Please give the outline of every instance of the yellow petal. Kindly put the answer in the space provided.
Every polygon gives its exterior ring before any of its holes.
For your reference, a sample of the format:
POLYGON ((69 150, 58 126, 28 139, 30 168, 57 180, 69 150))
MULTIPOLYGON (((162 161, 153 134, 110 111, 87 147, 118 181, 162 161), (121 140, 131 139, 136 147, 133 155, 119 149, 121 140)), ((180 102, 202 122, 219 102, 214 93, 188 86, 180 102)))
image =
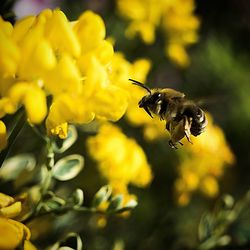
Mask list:
MULTIPOLYGON (((4 149, 7 145, 7 133, 5 124, 1 121, 0 122, 0 150, 4 149)), ((1 206, 1 201, 0 202, 0 208, 1 206)), ((1 199, 1 196, 0 198, 1 199)))
POLYGON ((97 90, 94 96, 93 101, 92 107, 97 116, 112 121, 116 121, 120 119, 124 114, 128 106, 127 93, 120 88, 111 85, 111 86, 101 90, 97 90))
POLYGON ((10 88, 9 93, 8 92, 9 97, 13 103, 21 103, 23 101, 26 94, 29 88, 29 84, 26 82, 20 82, 18 83, 17 83, 10 88))
POLYGON ((5 217, 9 218, 13 218, 17 216, 19 213, 20 215, 21 209, 22 211, 22 206, 20 201, 16 202, 11 205, 4 207, 0 209, 0 214, 5 217))
POLYGON ((105 25, 101 17, 91 11, 85 11, 79 18, 77 23, 75 24, 73 28, 78 37, 79 40, 82 47, 82 52, 86 52, 93 49, 97 47, 102 40, 104 39, 106 31, 105 30, 105 25))
POLYGON ((30 241, 26 240, 24 242, 24 250, 36 250, 37 249, 30 241))
POLYGON ((28 32, 35 20, 35 16, 29 16, 24 18, 20 20, 19 20, 15 23, 12 35, 13 39, 18 43, 23 39, 24 35, 28 32))
POLYGON ((107 72, 105 68, 94 55, 90 57, 88 57, 88 61, 85 61, 81 66, 84 70, 86 74, 86 78, 84 82, 84 90, 85 88, 84 94, 87 98, 91 97, 93 94, 95 92, 102 88, 104 88, 108 86, 108 76, 107 72))
POLYGON ((13 31, 13 27, 11 23, 3 20, 3 19, 0 15, 0 30, 4 32, 7 36, 10 36, 11 35, 13 31))
POLYGON ((182 67, 187 67, 189 64, 190 63, 189 58, 185 49, 182 45, 178 44, 171 44, 167 46, 166 53, 169 58, 175 63, 179 66, 182 67))
POLYGON ((19 246, 23 241, 23 239, 29 239, 30 237, 30 232, 28 228, 21 223, 13 220, 2 217, 0 217, 0 236, 1 234, 0 241, 0 249, 5 250, 12 250, 19 246))
POLYGON ((2 193, 0 193, 0 208, 6 207, 7 206, 13 203, 14 203, 14 198, 12 198, 12 197, 2 193))
POLYGON ((155 38, 155 28, 153 24, 149 22, 140 21, 138 22, 134 21, 136 22, 132 22, 127 29, 125 35, 130 39, 135 37, 135 35, 139 33, 142 38, 143 41, 147 44, 151 44, 154 42, 155 38))
POLYGON ((30 88, 27 92, 24 99, 24 104, 27 114, 28 118, 30 122, 36 124, 41 123, 44 119, 47 113, 46 95, 45 95, 44 91, 37 87, 30 87, 30 88))
POLYGON ((11 99, 7 97, 3 97, 5 98, 0 99, 0 117, 2 117, 6 115, 7 114, 12 114, 16 112, 17 108, 17 106, 15 102, 11 101, 11 99))
POLYGON ((46 74, 44 77, 44 83, 45 87, 51 94, 56 95, 67 92, 77 94, 81 92, 82 88, 81 74, 73 58, 66 54, 62 54, 61 58, 59 59, 58 63, 54 69, 46 74))
POLYGON ((18 69, 18 74, 19 78, 24 79, 36 79, 37 77, 40 73, 40 62, 41 58, 34 57, 39 53, 35 52, 37 49, 37 47, 44 38, 44 33, 45 25, 44 21, 40 20, 37 19, 32 26, 20 41, 19 43, 20 53, 21 53, 20 57, 20 61, 18 69))
POLYGON ((106 65, 111 62, 114 52, 113 47, 111 43, 105 40, 103 40, 95 50, 93 53, 95 54, 97 58, 101 63, 101 64, 106 65))
POLYGON ((145 59, 139 59, 135 61, 132 66, 132 72, 130 78, 135 79, 138 81, 143 82, 145 82, 146 78, 147 75, 151 67, 151 62, 149 60, 145 59))
POLYGON ((46 23, 46 31, 45 35, 49 40, 51 43, 54 50, 58 50, 61 52, 67 52, 71 55, 75 57, 79 57, 81 50, 80 45, 75 34, 72 29, 70 24, 67 19, 67 18, 63 12, 59 10, 54 10, 52 16, 48 19, 46 23))
POLYGON ((51 46, 50 45, 45 39, 42 39, 37 45, 35 49, 32 57, 33 57, 32 63, 35 63, 37 67, 39 67, 43 70, 50 70, 54 68, 56 64, 56 58, 51 46))
POLYGON ((26 82, 21 82, 16 84, 11 88, 9 92, 9 96, 12 101, 13 102, 17 104, 23 104, 25 107, 27 114, 28 118, 30 122, 36 124, 42 122, 42 121, 45 117, 47 113, 46 95, 45 94, 43 90, 36 86, 28 83, 26 82))
POLYGON ((6 34, 3 30, 0 30, 0 55, 1 53, 0 62, 0 73, 2 73, 4 75, 12 75, 16 73, 17 68, 17 64, 19 60, 20 55, 19 50, 17 46, 14 41, 12 41, 11 37, 6 34))

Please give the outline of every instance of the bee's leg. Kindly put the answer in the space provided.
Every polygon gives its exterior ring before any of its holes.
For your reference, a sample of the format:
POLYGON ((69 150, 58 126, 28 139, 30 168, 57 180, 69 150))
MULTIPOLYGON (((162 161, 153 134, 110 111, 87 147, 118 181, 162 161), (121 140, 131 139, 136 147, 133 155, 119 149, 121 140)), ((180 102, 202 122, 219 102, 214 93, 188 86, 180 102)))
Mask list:
POLYGON ((179 143, 182 147, 183 145, 183 143, 179 141, 179 143))
POLYGON ((168 122, 170 121, 166 122, 166 128, 170 133, 170 122, 168 122))
POLYGON ((173 140, 169 140, 169 146, 174 149, 179 149, 175 146, 177 145, 171 141, 173 140))
POLYGON ((189 143, 193 144, 190 137, 191 135, 190 129, 191 127, 192 122, 192 118, 188 118, 187 116, 184 116, 184 132, 186 137, 189 142, 189 143))
POLYGON ((185 135, 189 143, 193 144, 193 142, 191 140, 190 135, 186 132, 188 131, 185 131, 185 135))

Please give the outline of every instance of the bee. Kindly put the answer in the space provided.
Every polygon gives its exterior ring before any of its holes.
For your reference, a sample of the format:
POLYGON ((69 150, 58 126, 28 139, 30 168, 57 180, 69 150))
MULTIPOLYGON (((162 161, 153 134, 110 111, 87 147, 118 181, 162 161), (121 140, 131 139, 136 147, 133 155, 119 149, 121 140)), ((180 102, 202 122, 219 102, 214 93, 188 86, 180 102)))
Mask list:
POLYGON ((140 108, 143 108, 153 119, 152 113, 158 116, 162 120, 166 120, 166 128, 170 134, 169 147, 177 149, 177 143, 183 145, 180 141, 185 137, 187 138, 188 142, 192 144, 191 135, 197 136, 204 132, 205 128, 207 124, 207 120, 204 111, 194 102, 185 98, 185 94, 170 88, 162 88, 150 89, 142 83, 132 79, 128 79, 134 84, 147 90, 148 94, 142 97, 138 104, 140 108))

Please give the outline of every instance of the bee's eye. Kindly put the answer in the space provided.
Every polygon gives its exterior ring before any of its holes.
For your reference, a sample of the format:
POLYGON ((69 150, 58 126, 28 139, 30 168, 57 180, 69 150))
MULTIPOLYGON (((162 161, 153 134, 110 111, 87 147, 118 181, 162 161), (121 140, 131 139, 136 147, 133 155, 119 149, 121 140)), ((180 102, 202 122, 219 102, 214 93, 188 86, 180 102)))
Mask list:
POLYGON ((161 100, 162 96, 162 94, 160 93, 155 93, 150 97, 152 98, 150 98, 152 103, 157 103, 161 100))
POLYGON ((162 103, 162 97, 161 99, 162 95, 160 93, 158 96, 157 102, 155 103, 160 104, 162 103))

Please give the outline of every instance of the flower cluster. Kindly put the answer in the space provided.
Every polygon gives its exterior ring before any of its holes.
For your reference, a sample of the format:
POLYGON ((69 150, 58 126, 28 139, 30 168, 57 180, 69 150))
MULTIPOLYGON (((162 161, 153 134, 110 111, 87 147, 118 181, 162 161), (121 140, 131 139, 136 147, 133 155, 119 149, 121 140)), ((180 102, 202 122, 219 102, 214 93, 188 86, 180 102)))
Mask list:
POLYGON ((99 133, 95 136, 88 138, 87 144, 90 154, 98 163, 99 170, 103 176, 107 179, 109 183, 112 187, 114 193, 118 193, 122 192, 125 197, 126 202, 128 197, 127 186, 128 184, 132 184, 139 187, 144 187, 150 183, 152 178, 151 168, 148 163, 145 155, 142 149, 136 142, 134 139, 127 138, 121 131, 118 127, 109 123, 104 123, 100 128, 99 133))
POLYGON ((157 1, 151 0, 146 1, 142 0, 117 0, 117 7, 120 14, 131 21, 126 31, 126 35, 130 38, 136 36, 134 35, 139 34, 144 42, 151 45, 155 40, 155 29, 159 27, 162 29, 166 37, 165 53, 173 62, 182 67, 189 65, 189 58, 186 51, 187 46, 194 43, 198 40, 197 31, 199 27, 199 20, 193 13, 195 6, 194 0, 183 1, 181 0, 161 0, 157 1))
POLYGON ((30 231, 25 225, 18 221, 13 219, 21 213, 22 205, 20 201, 15 201, 15 199, 7 195, 0 193, 0 231, 1 235, 0 240, 0 249, 4 249, 9 250, 16 249, 18 246, 25 250, 34 250, 36 249, 29 240, 30 238, 30 231))
POLYGON ((199 190, 208 197, 215 197, 219 191, 218 179, 223 175, 225 167, 233 164, 235 160, 233 155, 226 141, 225 137, 221 128, 213 124, 212 118, 210 114, 206 114, 208 121, 208 125, 205 132, 197 137, 192 137, 193 145, 186 142, 184 146, 186 150, 181 152, 180 155, 181 162, 178 168, 179 176, 175 183, 175 187, 177 194, 178 203, 181 205, 185 205, 189 202, 191 195, 194 191, 199 190))
POLYGON ((46 125, 49 134, 57 135, 61 138, 65 138, 67 134, 68 123, 88 123, 95 118, 105 120, 116 121, 125 113, 129 100, 130 84, 127 77, 133 77, 143 80, 150 66, 149 62, 143 59, 137 61, 133 64, 127 62, 121 54, 114 53, 113 46, 105 37, 105 24, 100 16, 90 11, 84 12, 76 22, 69 22, 62 11, 46 9, 37 16, 30 16, 20 20, 13 26, 0 18, 0 50, 1 54, 0 65, 0 117, 15 113, 20 106, 24 105, 29 122, 33 124, 41 123, 46 117, 46 125), (53 100, 47 111, 47 97, 53 100))

